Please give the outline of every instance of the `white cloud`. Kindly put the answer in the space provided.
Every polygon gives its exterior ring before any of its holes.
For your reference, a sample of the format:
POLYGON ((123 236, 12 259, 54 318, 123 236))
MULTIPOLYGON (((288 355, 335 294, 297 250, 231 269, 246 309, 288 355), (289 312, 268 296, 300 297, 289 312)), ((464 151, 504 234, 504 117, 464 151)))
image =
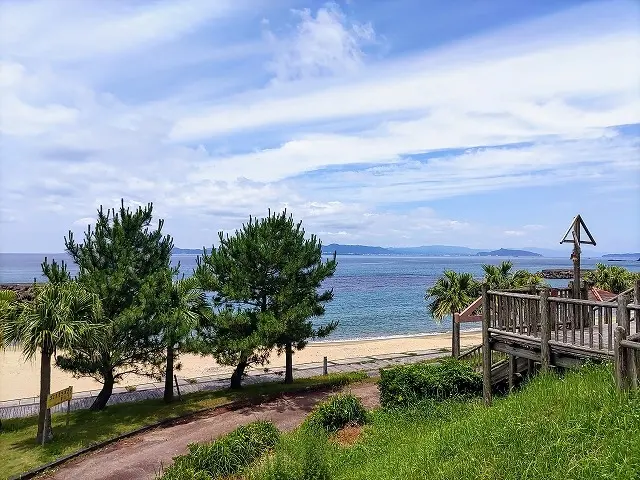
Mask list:
POLYGON ((3 2, 0 18, 0 49, 20 57, 37 57, 55 61, 70 61, 85 60, 97 56, 121 54, 171 41, 214 19, 220 19, 248 6, 244 0, 186 0, 179 2, 160 1, 135 7, 125 2, 104 2, 97 0, 87 0, 31 1, 21 0, 13 2, 3 2), (33 32, 41 33, 34 37, 33 32))
MULTIPOLYGON (((57 13, 50 3, 16 2, 0 18, 0 130, 3 215, 43 229, 27 241, 65 233, 71 225, 91 219, 97 205, 118 206, 121 196, 136 204, 153 200, 158 215, 167 218, 180 246, 196 246, 213 231, 237 227, 249 216, 287 207, 310 231, 351 242, 393 245, 448 242, 471 244, 480 238, 503 239, 507 231, 539 235, 540 226, 509 222, 488 226, 465 214, 423 208, 425 202, 521 187, 558 185, 579 181, 603 189, 624 177, 631 193, 638 188, 638 136, 617 134, 610 126, 640 122, 640 96, 637 90, 640 64, 628 60, 640 55, 638 31, 607 21, 597 25, 556 20, 554 29, 517 27, 520 34, 497 32, 399 59, 372 60, 363 53, 377 36, 366 20, 348 18, 334 6, 300 13, 294 33, 274 36, 276 74, 278 81, 257 90, 244 90, 245 77, 224 77, 208 63, 237 51, 246 56, 254 44, 249 40, 223 51, 198 43, 188 60, 178 58, 194 30, 211 28, 211 20, 244 11, 245 3, 192 2, 177 13, 178 3, 158 2, 129 9, 97 2, 62 3, 57 13), (132 58, 158 58, 178 94, 153 93, 154 83, 137 77, 150 72, 148 63, 126 63, 132 58), (126 97, 110 88, 129 74, 132 80, 126 97), (234 83, 243 85, 240 93, 220 99, 219 93, 234 83), (181 66, 195 61, 199 77, 182 76, 181 66), (478 145, 517 144, 506 148, 469 149, 478 145), (127 64, 126 73, 110 67, 127 64), (429 160, 412 156, 430 152, 429 160)), ((246 70, 265 85, 274 71, 266 71, 263 58, 246 70)), ((0 241, 16 243, 19 234, 0 233, 0 241)), ((281 33, 273 21, 267 27, 281 33)))
POLYGON ((375 42, 376 36, 373 27, 368 23, 350 22, 336 3, 330 3, 318 10, 315 15, 308 9, 293 11, 300 19, 292 35, 281 38, 271 31, 266 32, 267 39, 273 44, 276 52, 275 58, 269 65, 275 75, 275 81, 286 81, 353 73, 362 67, 365 55, 361 46, 375 42))

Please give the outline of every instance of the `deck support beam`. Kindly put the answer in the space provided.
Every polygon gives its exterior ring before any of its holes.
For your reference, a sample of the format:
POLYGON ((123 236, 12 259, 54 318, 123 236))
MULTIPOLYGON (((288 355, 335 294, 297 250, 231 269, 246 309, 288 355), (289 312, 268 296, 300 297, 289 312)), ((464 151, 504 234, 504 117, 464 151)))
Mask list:
POLYGON ((548 299, 549 297, 549 289, 545 287, 542 291, 540 297, 540 313, 541 335, 541 368, 543 372, 547 372, 549 370, 550 362, 550 353, 549 342, 551 334, 551 326, 550 307, 548 299))
POLYGON ((486 283, 482 285, 482 295, 483 315, 482 330, 483 352, 483 396, 485 405, 490 406, 491 404, 491 366, 491 348, 489 332, 489 328, 491 320, 491 312, 487 285, 486 283))

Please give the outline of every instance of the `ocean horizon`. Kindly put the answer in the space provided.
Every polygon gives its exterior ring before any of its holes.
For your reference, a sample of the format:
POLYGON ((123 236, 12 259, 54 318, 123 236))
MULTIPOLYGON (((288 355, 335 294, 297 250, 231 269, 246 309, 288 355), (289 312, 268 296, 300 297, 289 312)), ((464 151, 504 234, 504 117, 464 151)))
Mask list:
MULTIPOLYGON (((330 321, 339 321, 338 328, 327 337, 313 341, 318 342, 391 338, 446 333, 451 331, 450 320, 438 322, 427 313, 427 303, 424 297, 426 289, 432 285, 445 269, 471 273, 476 277, 482 277, 482 264, 497 264, 507 259, 513 262, 515 269, 523 269, 533 272, 554 268, 572 268, 570 258, 524 257, 511 258, 489 257, 447 257, 368 255, 339 255, 337 269, 334 277, 327 280, 323 286, 334 290, 334 301, 327 303, 325 315, 313 322, 320 325, 330 321)), ((35 280, 43 281, 40 265, 44 258, 66 261, 73 276, 78 270, 66 254, 14 254, 0 253, 0 283, 30 283, 35 280)), ((171 257, 174 264, 180 264, 180 273, 190 275, 196 264, 197 254, 178 254, 171 257)), ((608 263, 600 258, 587 258, 582 260, 582 269, 595 268, 596 263, 608 263)), ((633 271, 640 271, 640 261, 622 261, 614 263, 633 271)), ((546 280, 553 287, 567 286, 568 280, 546 280)), ((462 324, 461 330, 477 330, 480 324, 462 324)))

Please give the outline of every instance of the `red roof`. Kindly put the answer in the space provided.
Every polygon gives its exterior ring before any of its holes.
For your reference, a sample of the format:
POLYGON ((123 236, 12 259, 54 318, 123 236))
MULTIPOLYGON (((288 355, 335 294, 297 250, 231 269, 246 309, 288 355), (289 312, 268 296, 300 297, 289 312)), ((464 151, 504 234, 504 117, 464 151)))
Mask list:
POLYGON ((588 292, 588 296, 589 300, 604 302, 608 302, 611 301, 617 297, 617 294, 595 287, 591 287, 588 292))

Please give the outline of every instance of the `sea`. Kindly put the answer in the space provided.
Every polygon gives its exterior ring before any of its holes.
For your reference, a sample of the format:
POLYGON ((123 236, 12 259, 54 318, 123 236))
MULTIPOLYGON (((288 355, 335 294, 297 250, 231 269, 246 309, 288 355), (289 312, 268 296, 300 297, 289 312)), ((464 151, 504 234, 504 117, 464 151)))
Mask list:
MULTIPOLYGON (((476 277, 482 277, 482 264, 498 264, 507 258, 491 257, 451 257, 352 255, 338 256, 338 265, 335 275, 324 283, 324 287, 333 289, 335 299, 326 305, 325 315, 313 321, 319 325, 329 321, 338 321, 338 328, 322 341, 381 338, 450 332, 451 327, 450 319, 440 322, 433 319, 427 311, 427 302, 424 297, 426 289, 432 285, 445 269, 471 273, 476 277)), ((40 265, 45 257, 68 261, 70 273, 75 274, 74 265, 65 254, 14 254, 0 253, 0 283, 26 283, 43 280, 40 265)), ((571 268, 572 264, 568 254, 566 258, 526 257, 510 258, 516 269, 523 269, 533 272, 554 268, 571 268)), ((173 255, 173 262, 180 265, 180 271, 188 276, 195 268, 197 255, 173 255)), ((594 268, 597 263, 609 263, 603 258, 582 258, 582 269, 594 268)), ((623 261, 612 263, 634 271, 640 271, 640 261, 623 261)), ((546 280, 552 287, 567 286, 568 280, 546 280)), ((479 329, 478 324, 462 324, 461 329, 479 329)))

